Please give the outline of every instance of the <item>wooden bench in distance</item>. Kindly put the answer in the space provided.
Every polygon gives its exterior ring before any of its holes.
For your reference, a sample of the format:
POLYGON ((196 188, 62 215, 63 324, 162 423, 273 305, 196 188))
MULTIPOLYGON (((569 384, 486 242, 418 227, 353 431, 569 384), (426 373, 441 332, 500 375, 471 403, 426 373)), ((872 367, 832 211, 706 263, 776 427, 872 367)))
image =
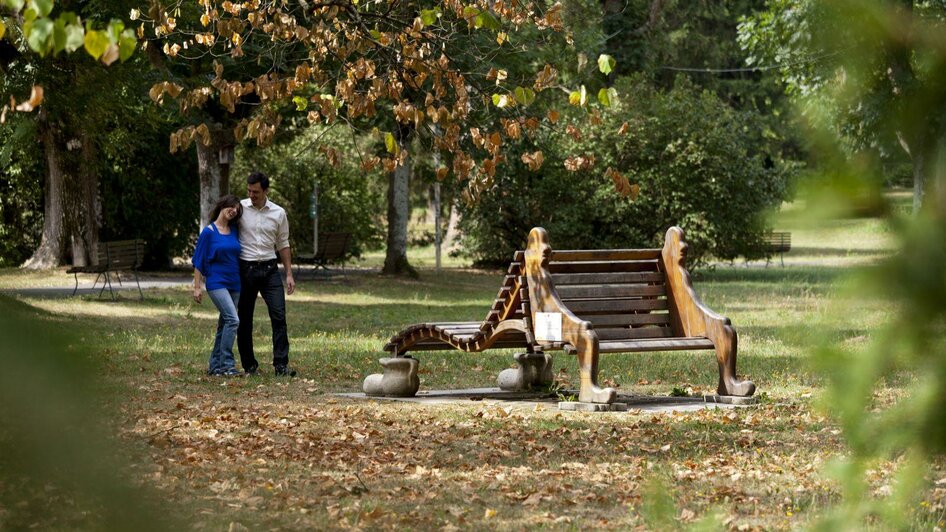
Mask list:
POLYGON ((535 227, 530 233, 524 259, 531 321, 537 350, 561 349, 578 355, 580 372, 579 401, 587 403, 612 403, 617 396, 614 388, 601 388, 597 382, 599 353, 617 353, 709 349, 715 350, 719 369, 718 393, 722 395, 751 396, 755 390, 753 382, 740 380, 736 376, 737 336, 728 319, 713 312, 702 303, 691 285, 689 274, 685 267, 686 246, 681 228, 673 227, 668 230, 663 249, 585 250, 552 251, 546 230, 535 227))
POLYGON ((348 232, 328 232, 319 235, 318 244, 318 249, 315 254, 296 254, 294 262, 304 264, 315 264, 316 268, 321 267, 326 270, 329 263, 344 259, 349 250, 352 238, 352 234, 348 232))
POLYGON ((115 297, 111 283, 111 273, 115 274, 118 281, 121 285, 120 271, 133 272, 139 292, 140 298, 144 299, 138 276, 138 270, 142 264, 144 256, 144 241, 140 239, 102 242, 98 243, 98 251, 95 264, 87 266, 79 266, 68 269, 66 273, 75 275, 75 286, 73 295, 77 294, 78 284, 78 273, 97 275, 93 283, 93 291, 100 278, 104 281, 99 293, 99 298, 107 286, 113 301, 115 297))
POLYGON ((763 234, 763 249, 768 253, 779 253, 780 255, 781 265, 784 266, 784 254, 791 250, 791 232, 781 232, 773 231, 763 234))

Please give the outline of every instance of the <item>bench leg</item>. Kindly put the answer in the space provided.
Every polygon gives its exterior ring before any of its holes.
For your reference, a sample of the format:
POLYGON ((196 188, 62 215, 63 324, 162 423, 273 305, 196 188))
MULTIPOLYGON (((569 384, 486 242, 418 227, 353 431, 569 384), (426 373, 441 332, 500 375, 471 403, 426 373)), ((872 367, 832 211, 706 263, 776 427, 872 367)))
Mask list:
POLYGON ((419 378, 417 374, 418 360, 408 357, 394 357, 378 359, 384 369, 384 374, 371 374, 364 380, 363 389, 366 395, 373 396, 400 397, 413 397, 419 388, 419 378))
POLYGON ((75 285, 74 290, 72 294, 72 296, 75 296, 77 292, 78 286, 78 280, 77 273, 78 272, 74 273, 75 279, 75 285))
POLYGON ((142 300, 144 299, 142 290, 140 286, 140 283, 137 271, 138 270, 134 270, 134 273, 137 287, 138 287, 140 298, 142 300))
POLYGON ((743 396, 752 396, 756 388, 755 384, 748 380, 741 380, 737 378, 736 369, 737 337, 735 330, 727 326, 722 333, 714 339, 719 369, 719 381, 717 391, 718 395, 743 396))
POLYGON ((101 291, 100 289, 99 298, 103 294, 107 284, 107 286, 110 292, 110 297, 114 302, 115 298, 110 279, 111 278, 107 270, 104 274, 105 283, 104 281, 101 291))
POLYGON ((597 339, 592 331, 586 330, 581 334, 577 351, 580 375, 580 383, 579 402, 590 403, 613 403, 617 395, 616 389, 611 388, 602 388, 597 384, 598 370, 598 362, 599 356, 597 339))
POLYGON ((542 353, 520 353, 513 355, 518 367, 502 370, 497 379, 499 388, 508 391, 525 391, 532 388, 551 385, 554 379, 552 373, 552 356, 542 353))

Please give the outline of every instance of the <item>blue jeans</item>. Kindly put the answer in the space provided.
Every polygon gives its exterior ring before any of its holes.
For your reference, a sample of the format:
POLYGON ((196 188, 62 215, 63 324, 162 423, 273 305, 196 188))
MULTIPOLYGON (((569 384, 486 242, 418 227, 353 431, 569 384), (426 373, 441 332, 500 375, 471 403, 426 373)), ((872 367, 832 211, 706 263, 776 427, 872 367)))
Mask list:
POLYGON ((233 351, 233 346, 240 322, 237 311, 237 307, 240 297, 240 292, 223 288, 208 291, 208 295, 220 313, 213 349, 210 356, 208 373, 212 375, 235 371, 235 361, 233 351))

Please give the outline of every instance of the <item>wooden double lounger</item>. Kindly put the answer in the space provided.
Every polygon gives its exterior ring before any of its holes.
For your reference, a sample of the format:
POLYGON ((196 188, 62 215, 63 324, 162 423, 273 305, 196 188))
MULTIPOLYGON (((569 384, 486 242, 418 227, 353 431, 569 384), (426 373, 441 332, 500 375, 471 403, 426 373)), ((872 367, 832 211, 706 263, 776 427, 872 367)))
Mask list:
POLYGON ((719 370, 718 393, 722 395, 751 396, 756 388, 752 382, 738 379, 736 373, 737 336, 728 319, 713 312, 703 304, 693 289, 685 264, 686 246, 681 228, 671 227, 667 232, 664 247, 660 249, 586 250, 552 250, 545 229, 535 228, 530 232, 527 249, 516 253, 492 308, 483 322, 426 323, 410 326, 394 336, 384 349, 401 358, 409 351, 448 349, 476 352, 491 348, 522 348, 531 353, 561 350, 578 356, 580 371, 579 401, 591 403, 613 403, 616 397, 614 388, 601 388, 597 382, 599 353, 608 353, 711 349, 716 351, 719 370))

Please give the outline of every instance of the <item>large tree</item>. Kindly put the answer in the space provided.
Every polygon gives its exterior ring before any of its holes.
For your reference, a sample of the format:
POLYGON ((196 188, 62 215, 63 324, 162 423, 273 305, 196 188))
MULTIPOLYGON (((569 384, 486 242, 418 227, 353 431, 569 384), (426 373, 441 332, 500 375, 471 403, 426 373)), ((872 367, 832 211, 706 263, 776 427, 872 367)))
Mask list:
MULTIPOLYGON (((56 5, 51 1, 3 0, 0 4, 0 56, 5 76, 0 82, 0 93, 10 95, 10 103, 0 110, 0 122, 11 113, 37 111, 28 118, 35 121, 37 139, 42 147, 46 170, 44 205, 44 221, 41 243, 24 266, 31 268, 47 268, 63 263, 67 249, 71 248, 74 262, 82 265, 94 257, 101 217, 101 205, 94 163, 97 157, 94 138, 102 106, 107 104, 103 89, 111 86, 97 60, 108 65, 133 54, 136 44, 134 34, 113 18, 118 13, 103 10, 89 2, 66 2, 56 5), (16 103, 17 96, 30 93, 30 99, 16 103), (67 54, 83 47, 87 53, 67 54), (92 30, 93 26, 106 28, 100 31, 92 30)), ((113 6, 121 10, 127 6, 113 6)))
MULTIPOLYGON (((539 127, 546 119, 529 115, 530 106, 546 89, 559 86, 558 69, 541 61, 520 70, 503 69, 503 60, 529 54, 531 48, 545 46, 550 39, 570 39, 564 29, 562 4, 503 2, 418 1, 265 3, 258 1, 236 3, 202 0, 196 14, 181 2, 165 6, 154 3, 149 15, 165 56, 214 59, 209 76, 175 79, 156 85, 151 94, 158 101, 169 95, 178 99, 181 112, 216 104, 235 114, 241 104, 252 103, 256 111, 237 120, 233 132, 235 141, 252 140, 265 145, 287 121, 286 108, 288 103, 299 118, 329 124, 339 121, 365 131, 375 128, 383 152, 360 154, 366 169, 381 165, 391 176, 389 245, 386 272, 411 271, 406 258, 407 186, 410 172, 408 140, 415 136, 441 153, 447 163, 437 169, 438 179, 451 175, 468 183, 472 195, 492 186, 497 167, 506 160, 502 146, 539 127), (491 116, 480 134, 471 134, 478 117, 491 116)), ((201 122, 180 131, 171 138, 172 150, 198 140, 210 144, 209 126, 201 122)), ((586 105, 585 90, 571 86, 573 103, 586 105)), ((327 156, 348 156, 323 147, 327 156)))

